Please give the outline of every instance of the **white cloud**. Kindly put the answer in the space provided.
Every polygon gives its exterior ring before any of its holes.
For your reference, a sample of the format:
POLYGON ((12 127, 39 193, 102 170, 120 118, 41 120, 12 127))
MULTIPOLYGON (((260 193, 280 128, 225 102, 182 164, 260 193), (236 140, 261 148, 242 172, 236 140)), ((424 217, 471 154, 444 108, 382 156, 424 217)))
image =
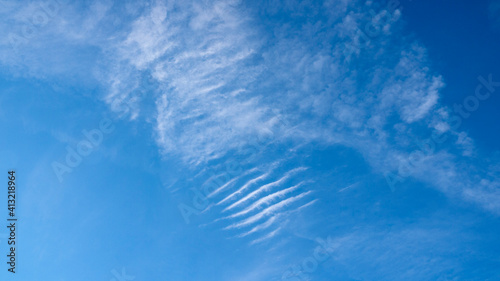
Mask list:
MULTIPOLYGON (((413 141, 424 136, 416 131, 437 130, 450 133, 454 144, 428 156, 425 161, 432 171, 422 166, 414 171, 413 176, 424 182, 433 177, 435 186, 448 193, 464 173, 470 178, 451 194, 474 194, 469 191, 486 192, 474 187, 479 181, 453 155, 456 148, 469 158, 477 153, 472 140, 462 132, 452 132, 448 123, 450 110, 439 104, 439 91, 444 85, 443 78, 428 67, 425 47, 404 37, 399 29, 400 10, 396 10, 391 14, 382 10, 370 13, 375 4, 365 5, 360 1, 290 2, 263 3, 262 10, 272 16, 282 13, 273 24, 258 18, 258 13, 241 1, 220 1, 212 2, 184 1, 162 1, 116 5, 110 1, 89 5, 67 3, 29 42, 17 46, 24 55, 22 59, 12 49, 8 40, 10 30, 20 32, 23 20, 32 16, 38 9, 36 2, 28 1, 18 5, 3 5, 1 10, 6 22, 0 46, 4 52, 0 56, 1 63, 21 73, 41 78, 74 75, 89 78, 89 73, 109 89, 104 99, 114 111, 120 111, 117 101, 129 103, 126 112, 131 119, 141 118, 156 125, 154 135, 162 153, 180 156, 187 163, 198 165, 223 156, 248 144, 248 140, 256 136, 270 136, 274 143, 292 142, 294 146, 317 142, 329 145, 340 144, 358 149, 377 172, 392 171, 409 158, 413 141), (134 96, 134 91, 142 89, 144 82, 140 75, 151 74, 156 90, 146 90, 144 96, 134 96), (360 33, 368 23, 383 23, 378 34, 369 38, 360 33), (76 60, 71 58, 82 54, 82 50, 93 50, 91 55, 76 60), (347 46, 355 46, 355 50, 346 58, 347 46)), ((488 196, 474 195, 465 198, 488 198, 488 196)), ((496 0, 490 8, 494 15, 496 0)), ((486 207, 494 204, 479 203, 486 207)))
POLYGON ((277 212, 295 202, 301 199, 307 195, 311 193, 311 191, 307 191, 295 196, 290 197, 272 205, 266 208, 260 212, 245 219, 239 222, 230 225, 225 229, 240 228, 252 224, 260 220, 265 217, 276 214, 277 212))
MULTIPOLYGON (((341 144, 358 149, 377 172, 393 171, 409 160, 413 140, 423 137, 413 132, 421 128, 449 132, 447 109, 439 105, 439 92, 444 86, 443 78, 429 69, 425 48, 415 41, 409 41, 400 35, 398 29, 399 9, 392 13, 382 10, 374 14, 369 12, 372 6, 363 6, 356 2, 332 1, 327 5, 310 4, 308 13, 316 13, 316 22, 301 22, 300 15, 306 13, 305 6, 281 4, 298 20, 264 27, 261 22, 241 10, 242 4, 234 1, 218 1, 213 3, 174 3, 154 5, 131 25, 131 31, 118 46, 118 61, 127 62, 138 72, 149 68, 160 85, 160 93, 154 95, 156 102, 156 139, 163 153, 180 155, 187 163, 198 165, 224 156, 228 152, 245 146, 252 136, 270 135, 275 143, 290 140, 300 143, 320 142, 327 144, 341 144), (369 22, 383 24, 378 35, 368 38, 359 31, 369 22), (357 46, 357 50, 346 59, 345 54, 346 46, 357 46), (322 15, 329 15, 328 20, 321 19, 322 15)), ((449 193, 455 179, 440 178, 461 174, 453 161, 440 162, 442 158, 451 159, 451 155, 444 150, 425 158, 426 165, 434 167, 431 178, 423 172, 429 170, 420 165, 410 175, 426 182, 433 178, 435 187, 449 193)), ((466 135, 453 132, 464 155, 470 156, 474 144, 466 135)), ((461 193, 454 191, 449 194, 454 196, 461 193)))
POLYGON ((242 194, 243 192, 247 191, 250 186, 262 180, 266 179, 269 175, 269 173, 265 173, 255 178, 248 180, 244 185, 234 192, 229 195, 216 204, 219 205, 225 202, 234 198, 238 195, 242 194))
POLYGON ((233 218, 241 216, 249 213, 257 209, 262 207, 264 205, 268 205, 276 199, 281 198, 290 193, 296 190, 303 183, 299 183, 299 184, 293 186, 273 193, 263 197, 256 201, 246 208, 241 211, 231 215, 227 218, 233 218))
POLYGON ((227 211, 232 209, 243 204, 244 204, 250 200, 259 196, 263 193, 277 186, 281 185, 293 175, 298 172, 302 171, 307 169, 304 167, 300 167, 289 171, 282 177, 274 182, 268 183, 259 187, 253 191, 249 193, 239 200, 224 209, 224 211, 227 211))

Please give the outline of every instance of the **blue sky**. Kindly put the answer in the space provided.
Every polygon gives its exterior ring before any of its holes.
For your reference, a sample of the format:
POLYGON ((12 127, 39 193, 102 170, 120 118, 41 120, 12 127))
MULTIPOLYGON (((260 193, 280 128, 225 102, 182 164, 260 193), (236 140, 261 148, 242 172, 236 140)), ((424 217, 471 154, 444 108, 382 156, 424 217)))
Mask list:
MULTIPOLYGON (((499 112, 500 76, 500 1, 277 1, 52 1, 0 1, 0 121, 0 170, 17 170, 17 274, 7 272, 7 230, 0 231, 1 280, 218 280, 499 280, 500 182, 499 112)), ((6 190, 0 205, 7 218, 6 190)))

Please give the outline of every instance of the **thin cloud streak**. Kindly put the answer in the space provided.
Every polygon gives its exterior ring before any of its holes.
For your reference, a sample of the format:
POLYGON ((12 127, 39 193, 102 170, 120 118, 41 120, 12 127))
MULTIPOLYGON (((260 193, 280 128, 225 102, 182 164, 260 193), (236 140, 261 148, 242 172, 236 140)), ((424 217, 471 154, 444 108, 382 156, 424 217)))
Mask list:
POLYGON ((282 178, 273 182, 266 184, 257 189, 231 205, 224 209, 224 211, 227 211, 247 202, 252 198, 256 197, 262 193, 267 191, 276 186, 278 186, 287 180, 295 173, 306 170, 308 169, 304 167, 300 167, 291 170, 285 174, 282 178))
POLYGON ((238 223, 236 223, 226 227, 225 229, 242 228, 240 227, 246 226, 255 222, 268 215, 273 214, 277 211, 287 206, 292 203, 297 201, 301 199, 312 192, 313 191, 307 191, 296 196, 288 198, 275 204, 252 216, 238 223))

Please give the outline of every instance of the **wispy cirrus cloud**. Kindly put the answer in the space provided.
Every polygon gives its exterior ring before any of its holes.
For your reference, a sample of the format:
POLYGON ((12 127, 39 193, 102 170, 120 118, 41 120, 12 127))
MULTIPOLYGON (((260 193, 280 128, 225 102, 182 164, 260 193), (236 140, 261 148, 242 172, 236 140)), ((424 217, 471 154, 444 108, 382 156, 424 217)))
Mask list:
MULTIPOLYGON (((403 30, 400 2, 391 10, 381 1, 332 0, 328 1, 135 1, 65 2, 29 40, 22 40, 13 48, 8 33, 22 34, 24 25, 41 9, 38 1, 1 2, 0 12, 5 20, 0 23, 0 62, 5 72, 38 80, 83 85, 80 93, 68 88, 68 95, 83 95, 116 114, 121 126, 140 127, 143 139, 131 139, 130 143, 147 141, 151 157, 136 163, 147 171, 148 183, 161 189, 160 179, 168 190, 165 201, 158 199, 163 190, 135 189, 144 201, 132 200, 156 211, 147 235, 160 237, 155 242, 190 258, 218 259, 206 267, 216 268, 219 261, 242 259, 247 268, 224 273, 227 280, 269 280, 283 272, 280 266, 297 258, 300 263, 311 232, 330 232, 334 258, 319 266, 319 271, 342 269, 353 279, 377 278, 381 280, 453 278, 460 275, 461 266, 494 257, 494 253, 472 253, 482 247, 478 241, 486 238, 467 234, 461 224, 480 218, 476 213, 469 218, 447 214, 433 222, 414 223, 416 216, 436 216, 434 207, 399 207, 394 201, 430 201, 444 209, 451 207, 441 199, 439 191, 454 199, 465 199, 496 215, 500 214, 498 154, 482 151, 468 133, 455 124, 454 109, 444 105, 441 98, 447 79, 434 70, 424 46, 403 30), (427 186, 433 187, 431 198, 404 200, 406 189, 392 194, 378 183, 388 171, 403 174, 418 182, 423 194, 427 186), (201 207, 194 210, 205 222, 203 235, 198 236, 196 227, 184 225, 172 204, 187 190, 195 190, 194 199, 201 207), (336 161, 349 166, 344 171, 367 170, 367 182, 334 173, 336 161), (186 234, 204 246, 217 246, 206 256, 184 244, 186 234), (426 141, 435 133, 448 138, 433 149, 422 149, 420 141, 426 141), (331 151, 346 148, 356 154, 350 162, 331 151), (253 245, 250 251, 233 252, 232 246, 253 245), (408 164, 420 149, 425 150, 410 168, 408 164), (238 168, 227 174, 227 162, 235 162, 238 168), (156 219, 156 214, 168 220, 164 229, 156 219), (293 240, 297 247, 284 247, 293 240)), ((188 258, 184 268, 173 260, 170 268, 173 278, 185 278, 184 270, 197 264, 188 258)), ((71 134, 50 133, 60 143, 71 141, 71 134)), ((113 154, 127 154, 129 147, 120 146, 113 154)), ((143 188, 145 182, 120 182, 143 188)), ((208 271, 201 267, 195 280, 208 271)), ((166 253, 158 251, 161 261, 166 253)), ((497 11, 492 3, 492 16, 497 11)))
MULTIPOLYGON (((76 14, 74 5, 68 4, 41 32, 49 39, 19 46, 25 50, 46 50, 45 55, 56 45, 64 46, 67 51, 58 55, 68 58, 86 48, 96 51, 89 55, 92 72, 84 67, 80 73, 92 73, 107 91, 103 98, 114 111, 115 101, 130 101, 130 119, 142 118, 154 126, 153 136, 163 154, 179 156, 186 163, 199 167, 245 146, 252 137, 272 136, 272 141, 278 145, 338 144, 358 150, 375 171, 381 174, 396 170, 405 163, 416 146, 415 140, 424 139, 434 131, 449 134, 450 142, 424 158, 411 174, 417 180, 428 183, 450 196, 463 198, 476 203, 495 213, 499 213, 497 185, 499 178, 478 167, 471 169, 465 165, 466 157, 474 157, 474 142, 463 132, 451 128, 451 110, 440 103, 440 91, 445 85, 444 79, 430 67, 425 46, 404 36, 399 24, 401 11, 378 6, 372 1, 339 1, 293 3, 285 1, 248 3, 240 1, 153 1, 143 4, 107 2, 86 6, 80 14, 76 14), (144 74, 149 75, 157 87, 140 97, 130 99, 136 90, 142 87, 144 74), (368 38, 359 32, 369 24, 375 26, 377 35, 368 38), (346 56, 348 45, 357 47, 346 56), (119 15, 123 16, 129 21, 123 24, 119 15), (77 48, 69 48, 76 42, 81 45, 77 48)), ((53 56, 27 56, 21 66, 9 50, 1 57, 2 64, 14 67, 27 67, 38 77, 65 73, 72 64, 62 64, 53 56), (41 70, 47 63, 54 68, 41 70)), ((35 7, 32 1, 28 5, 6 6, 3 11, 10 14, 8 20, 17 23, 35 7)), ((246 196, 254 189, 256 181, 238 186, 235 195, 226 194, 221 200, 225 203, 240 194, 246 196)), ((11 48, 5 36, 1 48, 11 48)), ((87 61, 66 59, 75 63, 87 61)))

